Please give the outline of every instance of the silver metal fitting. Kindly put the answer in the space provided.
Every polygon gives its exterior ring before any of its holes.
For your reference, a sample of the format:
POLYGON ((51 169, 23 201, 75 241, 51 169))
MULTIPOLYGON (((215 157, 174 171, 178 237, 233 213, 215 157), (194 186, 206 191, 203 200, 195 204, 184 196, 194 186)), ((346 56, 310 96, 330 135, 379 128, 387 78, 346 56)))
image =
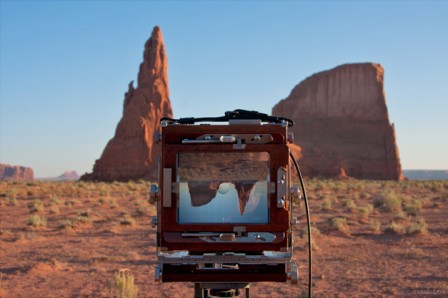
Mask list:
POLYGON ((152 218, 151 216, 151 225, 153 228, 157 227, 158 223, 158 219, 157 216, 153 216, 152 218))
POLYGON ((150 187, 149 194, 149 201, 152 205, 153 204, 158 201, 159 198, 158 187, 156 184, 152 184, 150 187))

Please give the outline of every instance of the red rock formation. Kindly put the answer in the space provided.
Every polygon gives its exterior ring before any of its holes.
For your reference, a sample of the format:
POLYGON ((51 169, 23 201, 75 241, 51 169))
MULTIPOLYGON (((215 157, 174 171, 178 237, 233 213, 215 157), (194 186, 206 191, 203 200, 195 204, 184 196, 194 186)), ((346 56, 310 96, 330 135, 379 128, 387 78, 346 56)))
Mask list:
POLYGON ((13 166, 6 164, 0 164, 0 180, 11 180, 15 181, 28 180, 34 180, 34 174, 33 169, 29 168, 30 167, 17 166, 13 166))
POLYGON ((134 89, 133 82, 129 83, 129 91, 125 94, 123 115, 116 129, 115 135, 109 142, 104 150, 100 159, 96 160, 92 173, 83 175, 81 180, 115 181, 123 181, 140 179, 153 180, 157 179, 157 158, 160 154, 160 147, 155 145, 155 133, 159 131, 159 119, 163 117, 172 117, 172 110, 169 95, 167 70, 168 66, 166 53, 161 31, 159 27, 155 27, 150 38, 145 45, 143 61, 140 66, 138 77, 138 86, 134 89))
POLYGON ((295 86, 288 98, 281 101, 273 108, 272 114, 290 118, 295 121, 295 125, 292 129, 295 135, 296 142, 302 149, 301 168, 305 176, 316 176, 335 177, 343 173, 350 177, 372 179, 398 180, 402 178, 401 166, 395 138, 394 126, 390 124, 387 109, 384 90, 384 71, 380 64, 365 63, 343 65, 330 70, 315 74, 295 86))

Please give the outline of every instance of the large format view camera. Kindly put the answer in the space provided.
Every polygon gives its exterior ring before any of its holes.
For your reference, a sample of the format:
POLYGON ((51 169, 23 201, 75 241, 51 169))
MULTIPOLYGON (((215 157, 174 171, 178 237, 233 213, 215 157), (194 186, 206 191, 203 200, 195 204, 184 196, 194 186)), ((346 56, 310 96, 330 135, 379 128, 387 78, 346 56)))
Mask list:
POLYGON ((299 187, 291 185, 290 151, 288 144, 292 139, 287 127, 293 124, 290 120, 242 110, 226 113, 224 117, 208 118, 161 119, 161 132, 158 138, 162 152, 159 164, 159 184, 150 186, 150 201, 157 204, 157 217, 152 218, 152 224, 157 227, 157 254, 159 263, 155 271, 155 280, 162 282, 194 282, 196 288, 195 293, 196 297, 218 296, 225 292, 245 289, 248 297, 249 282, 286 282, 290 280, 294 285, 298 280, 298 266, 291 261, 293 249, 292 226, 295 221, 292 215, 292 201, 299 198, 299 187), (225 122, 218 125, 208 123, 215 122, 225 122))

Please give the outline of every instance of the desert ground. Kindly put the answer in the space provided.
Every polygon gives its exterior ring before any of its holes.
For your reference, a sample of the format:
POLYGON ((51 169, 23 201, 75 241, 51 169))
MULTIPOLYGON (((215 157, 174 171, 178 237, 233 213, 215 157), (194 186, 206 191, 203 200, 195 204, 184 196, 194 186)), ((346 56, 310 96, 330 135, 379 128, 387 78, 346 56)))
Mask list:
MULTIPOLYGON (((116 273, 122 271, 134 278, 138 297, 193 297, 193 285, 186 283, 156 283, 153 279, 155 263, 155 235, 149 218, 156 214, 155 209, 147 200, 148 182, 141 181, 125 183, 35 182, 0 182, 1 225, 0 230, 0 297, 116 297, 116 273)), ((313 295, 319 297, 448 297, 448 181, 412 181, 394 182, 378 181, 305 179, 310 204, 313 230, 313 295)), ((305 297, 307 290, 307 246, 303 202, 294 208, 300 224, 295 228, 295 260, 299 263, 300 285, 265 283, 251 284, 251 297, 305 297)))

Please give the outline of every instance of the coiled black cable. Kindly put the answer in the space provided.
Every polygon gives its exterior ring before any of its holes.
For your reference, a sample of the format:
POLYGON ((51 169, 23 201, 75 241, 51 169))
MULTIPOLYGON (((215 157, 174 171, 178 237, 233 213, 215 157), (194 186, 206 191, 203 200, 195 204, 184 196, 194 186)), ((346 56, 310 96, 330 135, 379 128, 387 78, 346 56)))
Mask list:
POLYGON ((311 224, 309 206, 305 187, 301 173, 297 162, 295 158, 292 153, 293 152, 290 152, 290 156, 292 160, 297 171, 302 190, 305 204, 306 214, 307 219, 308 235, 308 244, 309 254, 309 269, 308 274, 309 272, 308 281, 308 297, 312 297, 312 250, 311 229, 311 224))

